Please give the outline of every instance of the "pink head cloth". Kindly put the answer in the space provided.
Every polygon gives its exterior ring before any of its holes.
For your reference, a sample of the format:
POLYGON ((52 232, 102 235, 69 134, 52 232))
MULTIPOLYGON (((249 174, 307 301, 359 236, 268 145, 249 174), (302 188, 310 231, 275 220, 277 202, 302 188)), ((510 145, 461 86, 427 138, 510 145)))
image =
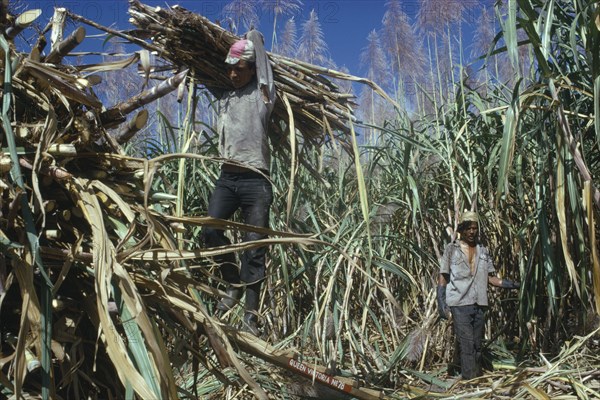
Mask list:
POLYGON ((254 46, 252 41, 245 39, 241 39, 243 40, 239 40, 232 45, 229 51, 225 62, 232 65, 237 64, 241 60, 252 62, 256 61, 255 60, 255 55, 254 46))

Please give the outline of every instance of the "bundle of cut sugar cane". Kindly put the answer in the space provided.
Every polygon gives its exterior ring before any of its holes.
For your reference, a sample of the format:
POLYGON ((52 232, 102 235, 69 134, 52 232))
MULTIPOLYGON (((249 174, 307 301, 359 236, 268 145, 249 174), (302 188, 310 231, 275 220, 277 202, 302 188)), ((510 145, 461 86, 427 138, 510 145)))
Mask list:
MULTIPOLYGON (((285 103, 289 103, 293 115, 295 127, 300 131, 306 141, 317 145, 323 142, 328 135, 344 140, 350 131, 349 121, 353 119, 353 94, 342 93, 333 82, 325 77, 358 81, 373 85, 377 89, 371 82, 345 74, 268 52, 273 70, 275 83, 278 91, 278 99, 274 112, 274 126, 277 132, 283 121, 284 126, 289 126, 290 115, 285 103)), ((229 48, 239 38, 206 18, 178 6, 168 8, 147 6, 136 0, 130 0, 130 21, 139 29, 129 33, 139 38, 151 38, 152 50, 157 51, 158 55, 176 65, 188 67, 200 82, 212 86, 231 87, 227 76, 224 62, 229 48)))

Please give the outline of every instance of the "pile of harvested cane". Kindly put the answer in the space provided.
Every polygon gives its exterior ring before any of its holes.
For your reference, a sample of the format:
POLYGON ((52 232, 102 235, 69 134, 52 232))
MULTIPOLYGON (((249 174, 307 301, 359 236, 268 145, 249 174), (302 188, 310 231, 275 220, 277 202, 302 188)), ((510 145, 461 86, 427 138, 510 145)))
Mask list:
MULTIPOLYGON (((128 253, 169 237, 168 226, 159 227, 162 221, 147 214, 152 201, 143 185, 145 161, 125 157, 119 150, 117 142, 107 134, 106 125, 119 123, 107 118, 103 105, 90 88, 100 80, 88 73, 96 67, 79 69, 62 63, 62 59, 84 39, 85 31, 81 26, 63 40, 66 10, 57 10, 52 23, 52 43, 45 56, 46 38, 42 35, 29 53, 16 52, 12 39, 40 15, 39 10, 29 11, 14 19, 2 8, 1 44, 2 88, 2 161, 0 237, 0 312, 2 396, 14 395, 20 399, 24 393, 40 393, 47 398, 63 398, 69 394, 103 398, 122 397, 127 385, 145 398, 153 398, 174 383, 171 372, 163 372, 169 363, 165 346, 145 311, 148 303, 142 302, 138 288, 127 270, 128 253), (161 388, 150 388, 142 374, 157 373, 161 388), (127 341, 138 340, 144 355, 133 355, 127 341)), ((142 111, 131 123, 121 129, 118 138, 128 137, 142 125, 147 115, 142 111)))

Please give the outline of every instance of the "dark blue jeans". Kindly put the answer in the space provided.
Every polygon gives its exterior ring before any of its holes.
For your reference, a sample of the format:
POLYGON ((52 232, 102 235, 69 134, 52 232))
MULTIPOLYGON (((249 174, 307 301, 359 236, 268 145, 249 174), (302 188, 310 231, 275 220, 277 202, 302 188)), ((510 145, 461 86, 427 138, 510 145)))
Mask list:
POLYGON ((484 330, 485 316, 485 308, 478 305, 468 305, 466 306, 459 306, 451 307, 454 328, 458 343, 460 354, 461 372, 463 379, 471 379, 481 375, 482 342, 484 330))
MULTIPOLYGON (((273 200, 272 187, 270 181, 260 174, 255 172, 234 173, 222 171, 209 202, 208 215, 215 218, 228 219, 239 209, 244 223, 260 227, 269 227, 269 211, 273 200)), ((229 253, 214 257, 215 262, 219 264, 222 277, 227 282, 236 284, 241 282, 252 283, 260 282, 265 276, 265 264, 266 246, 244 251, 241 257, 241 270, 238 269, 234 253, 229 253)), ((210 247, 223 246, 231 244, 230 240, 226 237, 223 230, 211 227, 205 227, 203 231, 205 243, 210 247)), ((243 232, 243 241, 252 241, 266 238, 266 235, 253 232, 243 232)))

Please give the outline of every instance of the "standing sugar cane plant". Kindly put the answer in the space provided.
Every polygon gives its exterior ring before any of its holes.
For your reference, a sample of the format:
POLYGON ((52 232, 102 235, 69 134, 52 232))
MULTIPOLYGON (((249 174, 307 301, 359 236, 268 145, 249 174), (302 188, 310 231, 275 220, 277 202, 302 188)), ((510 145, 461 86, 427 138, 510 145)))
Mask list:
POLYGON ((594 21, 597 4, 549 2, 541 6, 534 3, 520 1, 509 4, 507 24, 504 28, 508 54, 513 64, 518 64, 515 31, 520 27, 531 44, 537 68, 533 84, 523 87, 517 84, 507 109, 498 157, 499 167, 493 203, 500 205, 512 198, 532 213, 521 217, 528 231, 520 227, 520 235, 530 235, 536 244, 521 271, 528 286, 520 300, 521 316, 529 334, 540 335, 537 329, 543 326, 548 330, 535 341, 544 348, 556 348, 565 338, 561 332, 581 329, 582 334, 595 325, 599 309, 600 273, 596 235, 597 229, 597 214, 600 209, 600 193, 598 189, 598 131, 593 94, 597 83, 594 78, 595 61, 598 43, 594 38, 599 30, 594 21), (578 43, 577 37, 590 39, 578 43))

